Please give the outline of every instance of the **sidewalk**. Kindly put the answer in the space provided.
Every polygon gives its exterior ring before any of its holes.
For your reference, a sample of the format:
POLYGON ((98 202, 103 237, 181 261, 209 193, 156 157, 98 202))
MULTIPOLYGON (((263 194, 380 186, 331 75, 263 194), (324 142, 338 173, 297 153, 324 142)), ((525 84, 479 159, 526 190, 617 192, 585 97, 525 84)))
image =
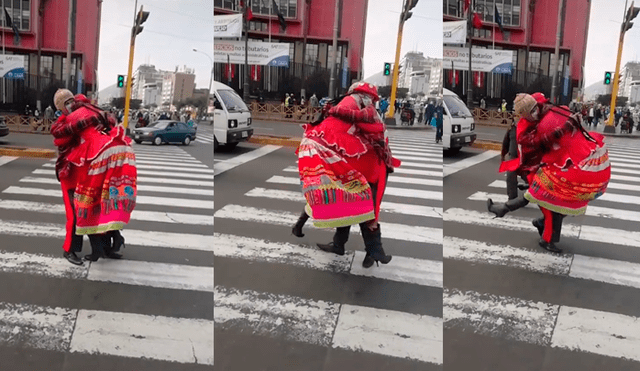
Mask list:
POLYGON ((617 127, 615 127, 615 133, 604 133, 604 129, 606 125, 600 124, 595 127, 587 125, 582 126, 588 131, 595 131, 600 133, 606 136, 613 137, 623 138, 638 139, 640 138, 640 131, 636 130, 637 128, 637 124, 634 124, 634 129, 631 134, 625 133, 620 133, 620 125, 617 127))

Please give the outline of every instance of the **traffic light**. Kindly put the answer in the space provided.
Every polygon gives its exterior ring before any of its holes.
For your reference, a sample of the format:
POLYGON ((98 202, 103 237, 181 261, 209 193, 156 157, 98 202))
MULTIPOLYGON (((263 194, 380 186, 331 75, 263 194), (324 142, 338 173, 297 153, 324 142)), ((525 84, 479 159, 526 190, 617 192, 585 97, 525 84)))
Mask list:
POLYGON ((633 24, 631 21, 632 20, 637 16, 640 11, 640 7, 633 7, 633 3, 632 2, 631 7, 628 8, 622 27, 622 31, 625 32, 631 28, 632 28, 633 24))
POLYGON ((142 32, 143 28, 141 25, 146 21, 150 13, 151 12, 147 12, 143 11, 143 7, 141 6, 140 10, 136 16, 135 24, 132 31, 134 36, 142 32))
POLYGON ((609 85, 611 83, 612 73, 610 72, 605 72, 604 80, 604 84, 607 85, 609 85))
POLYGON ((118 75, 117 80, 117 87, 120 88, 124 87, 125 77, 124 75, 118 75))
POLYGON ((383 71, 384 76, 389 76, 391 73, 391 64, 389 63, 384 63, 384 73, 383 71))

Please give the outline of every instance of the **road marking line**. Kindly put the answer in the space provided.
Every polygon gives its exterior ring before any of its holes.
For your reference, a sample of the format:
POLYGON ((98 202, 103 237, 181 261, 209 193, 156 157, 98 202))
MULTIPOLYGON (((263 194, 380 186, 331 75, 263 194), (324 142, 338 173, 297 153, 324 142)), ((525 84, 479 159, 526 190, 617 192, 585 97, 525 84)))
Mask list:
MULTIPOLYGON (((161 166, 150 165, 140 164, 136 163, 136 168, 139 169, 162 170, 182 172, 201 173, 213 173, 213 169, 205 168, 185 168, 181 167, 161 166)), ((55 164, 49 163, 45 163, 42 167, 51 168, 55 168, 55 164)))
POLYGON ((8 163, 13 161, 17 159, 18 159, 18 157, 10 156, 0 156, 0 166, 1 166, 8 163))
POLYGON ((479 154, 462 160, 456 161, 452 163, 444 163, 444 177, 451 175, 460 171, 476 165, 485 161, 493 158, 500 155, 500 153, 496 151, 485 151, 479 154))
MULTIPOLYGON (((273 225, 291 226, 297 221, 298 215, 293 213, 235 205, 230 204, 225 206, 214 213, 214 218, 224 218, 248 222, 255 222, 273 225)), ((401 224, 389 223, 383 222, 383 238, 388 238, 405 241, 433 244, 442 245, 442 229, 426 227, 410 226, 401 224)), ((355 234, 360 233, 356 228, 352 228, 351 232, 355 234)), ((314 227, 309 223, 310 228, 319 229, 314 227)))
POLYGON ((211 320, 179 318, 90 310, 80 310, 76 319, 74 332, 69 347, 71 352, 94 354, 105 354, 125 357, 154 359, 181 363, 213 365, 213 336, 214 324, 211 320))
POLYGON ((224 161, 216 163, 214 167, 214 176, 221 174, 236 167, 244 164, 273 152, 281 148, 281 146, 265 145, 249 152, 245 153, 224 161))
MULTIPOLYGON (((177 178, 185 178, 206 179, 210 179, 212 185, 214 176, 215 175, 199 174, 187 174, 167 172, 163 172, 142 170, 137 170, 137 175, 150 175, 170 177, 177 178)), ((51 175, 55 176, 55 170, 41 169, 37 169, 32 172, 32 174, 43 175, 51 175)))
MULTIPOLYGON (((164 232, 158 231, 143 231, 131 229, 126 229, 125 237, 127 244, 143 246, 193 250, 204 251, 213 251, 212 245, 214 243, 212 235, 206 235, 164 232)), ((0 234, 30 237, 34 237, 57 238, 61 239, 65 238, 66 234, 65 226, 60 224, 0 220, 0 234)))
MULTIPOLYGON (((155 205, 188 208, 193 208, 213 210, 214 202, 213 200, 208 200, 188 199, 137 195, 136 200, 136 204, 145 205, 155 205)), ((45 189, 25 187, 11 186, 1 192, 3 193, 51 197, 56 197, 62 199, 62 191, 59 189, 45 189)))
MULTIPOLYGON (((385 212, 400 214, 413 215, 437 218, 442 218, 442 208, 409 204, 394 203, 383 201, 381 205, 381 210, 385 212)), ((306 200, 300 192, 268 189, 257 187, 244 194, 245 196, 252 197, 261 197, 274 199, 304 203, 306 200)))
POLYGON ((137 158, 136 158, 136 164, 149 164, 153 165, 156 164, 160 164, 164 165, 168 167, 174 166, 179 167, 186 167, 203 168, 207 168, 207 165, 206 165, 202 163, 196 163, 174 162, 157 161, 141 160, 137 158))
POLYGON ((215 302, 214 318, 215 326, 245 329, 262 335, 323 346, 411 359, 438 364, 442 364, 442 319, 424 315, 422 316, 395 311, 306 299, 292 296, 257 292, 248 290, 244 291, 216 286, 214 294, 215 302))
POLYGON ((393 281, 442 288, 443 267, 441 261, 436 261, 398 256, 393 257, 393 264, 385 265, 375 269, 364 269, 360 263, 366 255, 360 251, 346 251, 345 255, 341 256, 329 254, 314 247, 278 242, 271 242, 264 240, 224 234, 214 233, 215 246, 213 254, 217 257, 227 257, 261 262, 287 264, 317 270, 371 277, 393 281))

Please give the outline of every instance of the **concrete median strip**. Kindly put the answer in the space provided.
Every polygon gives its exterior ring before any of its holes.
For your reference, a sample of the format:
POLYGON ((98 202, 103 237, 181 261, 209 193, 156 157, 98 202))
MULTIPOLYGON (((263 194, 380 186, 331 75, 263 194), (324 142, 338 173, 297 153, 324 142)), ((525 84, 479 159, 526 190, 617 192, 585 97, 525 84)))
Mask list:
POLYGON ((486 150, 492 150, 501 151, 502 147, 502 143, 500 142, 485 140, 476 140, 472 145, 471 147, 486 150))
POLYGON ((51 149, 36 148, 16 147, 0 147, 0 156, 24 157, 29 158, 55 158, 57 155, 56 151, 51 149))
POLYGON ((272 145, 292 147, 298 147, 302 138, 281 136, 259 135, 253 135, 249 140, 250 144, 251 143, 266 145, 272 145))

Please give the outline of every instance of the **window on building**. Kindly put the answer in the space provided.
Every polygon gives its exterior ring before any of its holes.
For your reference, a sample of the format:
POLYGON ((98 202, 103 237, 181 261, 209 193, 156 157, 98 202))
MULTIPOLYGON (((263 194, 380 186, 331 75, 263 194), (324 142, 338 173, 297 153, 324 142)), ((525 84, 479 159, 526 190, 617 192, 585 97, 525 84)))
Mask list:
POLYGON ((224 9, 236 11, 240 9, 239 8, 238 0, 214 0, 214 7, 216 7, 224 9))
POLYGON ((461 10, 462 5, 461 4, 462 2, 458 0, 444 0, 443 3, 443 11, 444 15, 447 15, 455 17, 462 17, 462 8, 461 10))
POLYGON ((41 56, 40 68, 40 72, 41 76, 51 76, 53 73, 53 57, 51 56, 41 56))
POLYGON ((316 44, 307 44, 306 49, 306 54, 305 63, 309 65, 315 65, 315 64, 318 59, 318 54, 319 46, 316 44))
POLYGON ((520 15, 521 11, 520 0, 476 0, 476 7, 478 12, 483 15, 480 17, 486 22, 494 22, 494 15, 496 6, 502 19, 502 25, 509 26, 520 27, 520 15))
POLYGON ((267 24, 266 22, 258 21, 250 21, 249 24, 249 29, 253 31, 268 31, 267 24))
MULTIPOLYGON (((5 1, 4 4, 5 8, 20 31, 30 31, 30 0, 14 0, 12 1, 5 1)), ((2 20, 0 24, 7 29, 6 17, 2 11, 2 20)))
POLYGON ((528 71, 531 72, 538 72, 541 67, 541 56, 540 52, 536 52, 530 51, 529 54, 529 64, 528 71))

